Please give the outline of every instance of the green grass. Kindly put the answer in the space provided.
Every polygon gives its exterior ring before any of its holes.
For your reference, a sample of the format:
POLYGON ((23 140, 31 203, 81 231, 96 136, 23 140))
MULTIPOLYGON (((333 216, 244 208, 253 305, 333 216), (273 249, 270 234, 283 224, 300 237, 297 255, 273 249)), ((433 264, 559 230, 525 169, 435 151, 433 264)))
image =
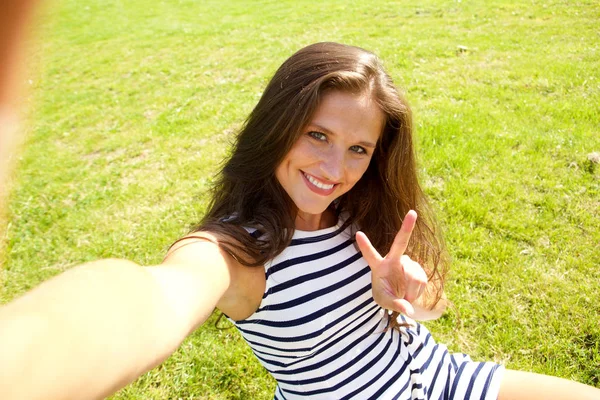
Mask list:
MULTIPOLYGON (((168 245, 201 217, 207 201, 205 193, 236 129, 241 125, 276 67, 296 50, 314 41, 331 40, 362 46, 378 53, 414 109, 422 178, 444 228, 453 263, 447 290, 456 307, 443 318, 427 325, 438 340, 479 360, 496 360, 512 368, 556 375, 600 386, 600 166, 587 162, 587 154, 600 150, 600 5, 595 1, 421 1, 329 1, 316 4, 306 1, 130 1, 65 0, 48 5, 38 25, 30 59, 31 112, 26 143, 19 164, 9 210, 1 302, 6 302, 40 282, 78 263, 102 257, 124 257, 145 265, 159 263, 168 245)), ((166 363, 115 395, 114 399, 271 399, 274 385, 233 329, 219 331, 211 321, 192 335, 166 363)))

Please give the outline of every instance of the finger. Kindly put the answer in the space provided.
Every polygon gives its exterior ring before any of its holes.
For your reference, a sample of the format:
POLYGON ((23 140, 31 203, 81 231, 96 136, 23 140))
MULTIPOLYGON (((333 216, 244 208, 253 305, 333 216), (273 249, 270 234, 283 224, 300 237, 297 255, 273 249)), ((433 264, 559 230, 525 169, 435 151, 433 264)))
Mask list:
POLYGON ((405 290, 404 299, 410 302, 414 302, 416 300, 421 296, 426 286, 427 285, 419 281, 414 281, 407 284, 405 290))
POLYGON ((355 235, 358 246, 363 256, 369 265, 372 269, 378 267, 381 262, 382 258, 378 252, 372 245, 370 241, 364 233, 359 231, 355 235))
POLYGON ((394 309, 394 310, 410 317, 414 315, 414 308, 410 302, 404 299, 397 299, 393 301, 394 309))
POLYGON ((408 246, 409 241, 416 223, 417 218, 417 214, 415 210, 410 210, 405 217, 403 221, 400 229, 395 238, 389 253, 387 254, 393 257, 399 257, 404 254, 408 246))
POLYGON ((421 296, 427 284, 427 276, 420 264, 412 260, 406 255, 401 256, 401 262, 405 276, 406 282, 404 289, 404 294, 403 298, 410 302, 413 302, 421 296))

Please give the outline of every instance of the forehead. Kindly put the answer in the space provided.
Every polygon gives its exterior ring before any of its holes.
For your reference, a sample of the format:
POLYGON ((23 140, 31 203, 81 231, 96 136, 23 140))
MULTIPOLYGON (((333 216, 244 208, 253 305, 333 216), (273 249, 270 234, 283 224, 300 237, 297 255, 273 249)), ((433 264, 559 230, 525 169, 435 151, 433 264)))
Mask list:
POLYGON ((324 94, 310 121, 310 125, 316 125, 336 135, 343 135, 349 139, 366 140, 376 143, 380 136, 384 126, 385 120, 385 115, 377 103, 370 94, 364 93, 359 94, 341 91, 332 91, 324 94))

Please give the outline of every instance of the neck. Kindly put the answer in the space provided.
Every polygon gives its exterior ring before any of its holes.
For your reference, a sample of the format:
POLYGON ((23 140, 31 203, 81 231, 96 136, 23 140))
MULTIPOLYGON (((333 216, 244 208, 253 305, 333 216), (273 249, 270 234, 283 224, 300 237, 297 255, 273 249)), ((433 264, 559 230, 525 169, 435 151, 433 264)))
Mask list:
POLYGON ((295 220, 295 228, 299 230, 308 231, 313 231, 328 228, 334 226, 337 222, 337 218, 334 211, 329 208, 322 213, 318 214, 311 214, 300 211, 299 210, 295 220))

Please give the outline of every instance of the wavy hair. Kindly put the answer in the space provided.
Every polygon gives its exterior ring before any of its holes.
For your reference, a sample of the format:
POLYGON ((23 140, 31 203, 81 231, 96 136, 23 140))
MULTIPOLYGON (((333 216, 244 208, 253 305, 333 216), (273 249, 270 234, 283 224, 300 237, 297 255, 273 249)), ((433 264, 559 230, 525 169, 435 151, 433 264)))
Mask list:
POLYGON ((387 254, 407 212, 413 208, 419 215, 406 253, 426 269, 433 287, 432 306, 436 304, 442 294, 448 262, 442 238, 419 183, 413 141, 413 128, 410 108, 398 91, 376 55, 361 48, 335 43, 325 42, 310 45, 298 51, 283 63, 268 84, 262 96, 242 127, 233 146, 230 158, 225 162, 212 189, 212 198, 205 216, 195 230, 211 231, 220 235, 219 244, 243 264, 249 266, 262 266, 284 250, 291 241, 297 209, 275 177, 275 170, 300 136, 316 110, 323 95, 329 91, 337 90, 370 95, 385 115, 385 125, 379 142, 367 170, 353 188, 338 199, 336 211, 348 213, 346 223, 361 229, 381 254, 387 254), (262 235, 248 235, 247 228, 258 230, 262 235))

